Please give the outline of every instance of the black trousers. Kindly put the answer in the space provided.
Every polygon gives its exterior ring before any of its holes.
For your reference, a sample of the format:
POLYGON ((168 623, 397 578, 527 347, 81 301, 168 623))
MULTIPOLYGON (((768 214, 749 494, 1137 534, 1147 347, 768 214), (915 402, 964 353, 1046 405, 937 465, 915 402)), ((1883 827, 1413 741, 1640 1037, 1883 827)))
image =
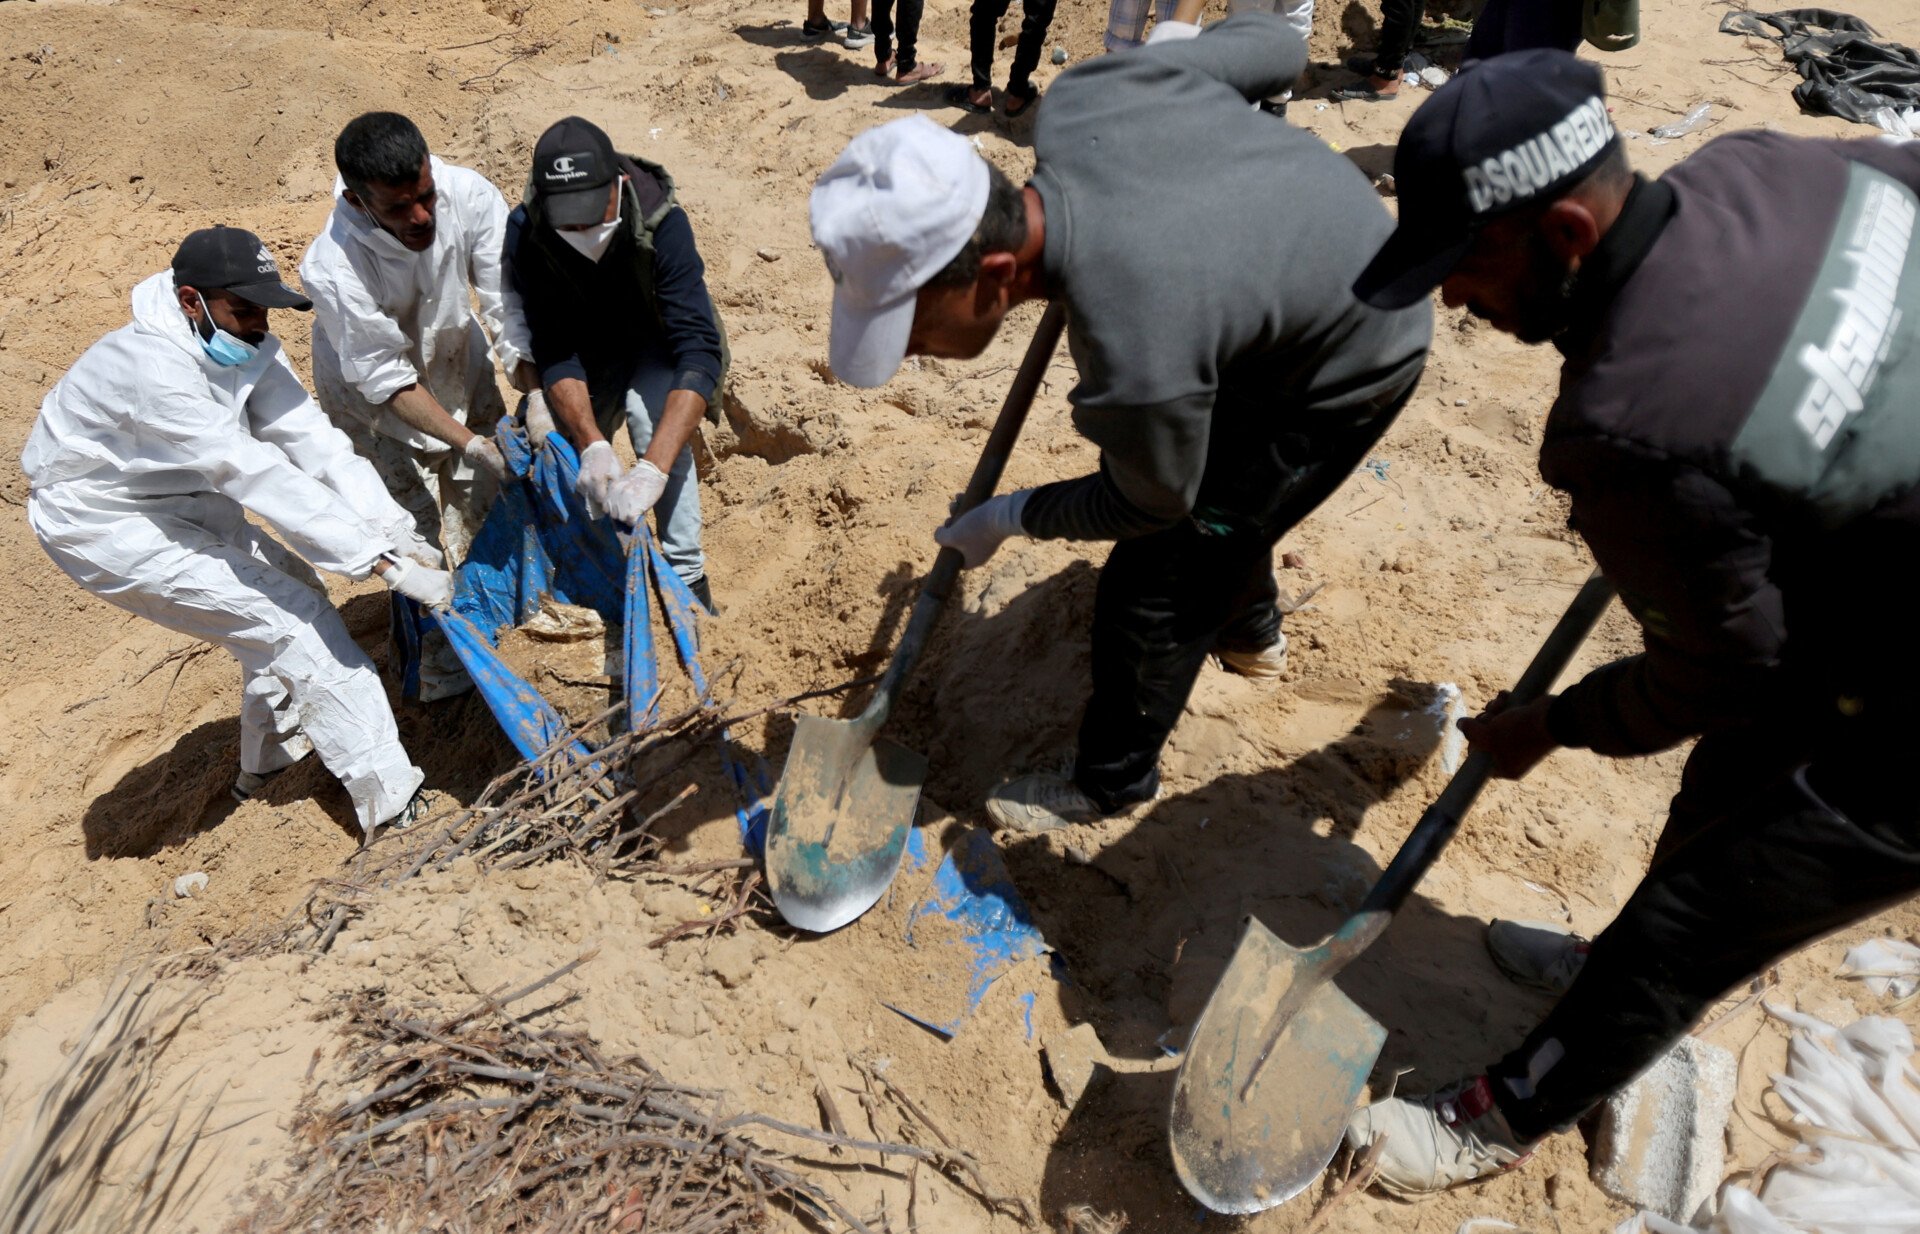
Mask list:
POLYGON ((1878 740, 1858 733, 1824 740, 1812 755, 1777 735, 1754 729, 1711 733, 1696 745, 1645 878, 1610 927, 1598 937, 1573 987, 1522 1046, 1490 1069, 1496 1098, 1517 1134, 1529 1139, 1569 1126, 1650 1064, 1724 995, 1793 950, 1920 892, 1920 808, 1896 781, 1911 758, 1913 733, 1878 740))
POLYGON ((1183 711, 1206 657, 1215 649, 1253 651, 1272 645, 1282 630, 1271 556, 1278 540, 1329 497, 1360 464, 1411 394, 1411 387, 1384 408, 1349 426, 1259 444, 1256 452, 1267 455, 1260 483, 1270 488, 1270 499, 1257 516, 1218 521, 1209 517, 1206 503, 1211 489, 1237 490, 1235 509, 1250 510, 1244 475, 1213 485, 1213 472, 1240 467, 1237 457, 1254 457, 1256 450, 1240 448, 1216 423, 1215 448, 1194 517, 1162 532, 1116 542, 1102 571, 1097 588, 1091 640, 1092 691, 1081 723, 1073 781, 1103 810, 1111 812, 1150 798, 1158 791, 1158 756, 1183 711))
POLYGON ((916 67, 917 36, 924 9, 924 0, 898 0, 898 22, 895 18, 896 0, 872 0, 871 27, 875 37, 876 62, 884 64, 890 56, 896 56, 895 45, 897 37, 896 73, 904 74, 916 67))
POLYGON ((1463 55, 1463 61, 1483 59, 1508 52, 1540 48, 1554 48, 1570 52, 1576 50, 1582 39, 1581 0, 1488 0, 1475 22, 1463 55))
MULTIPOLYGON (((1023 0, 1023 19, 1008 79, 1007 92, 1010 96, 1029 100, 1036 94, 1030 76, 1038 66, 1055 9, 1055 0, 1023 0)), ((970 16, 970 48, 973 89, 984 92, 990 88, 997 37, 997 23, 1009 7, 1010 0, 973 0, 970 16)))
POLYGON ((1377 76, 1390 77, 1399 75, 1424 17, 1425 0, 1382 0, 1382 16, 1374 70, 1377 76))

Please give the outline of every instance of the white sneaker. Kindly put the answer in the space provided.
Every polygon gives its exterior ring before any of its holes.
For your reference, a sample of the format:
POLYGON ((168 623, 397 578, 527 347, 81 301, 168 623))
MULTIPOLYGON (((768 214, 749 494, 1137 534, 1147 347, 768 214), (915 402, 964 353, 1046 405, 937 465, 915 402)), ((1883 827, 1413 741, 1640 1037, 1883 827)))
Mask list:
POLYGON ((988 814, 1003 829, 1029 834, 1036 834, 1105 817, 1105 813, 1067 777, 1045 773, 1038 773, 1016 778, 1001 785, 988 796, 986 806, 988 814))
POLYGON ((1346 1142, 1357 1155, 1383 1139, 1374 1183, 1389 1193, 1404 1198, 1424 1196, 1516 1168, 1530 1157, 1534 1145, 1518 1140, 1495 1102, 1488 1078, 1484 1074, 1421 1098, 1390 1098, 1359 1109, 1348 1122, 1346 1142))
POLYGON ((1489 924, 1484 935, 1487 949, 1498 968, 1513 981, 1558 995, 1566 994, 1583 967, 1590 948, 1588 941, 1561 927, 1535 921, 1512 921, 1496 919, 1489 924))
POLYGON ((1283 632, 1272 645, 1257 651, 1216 650, 1215 658, 1223 670, 1255 680, 1270 680, 1279 678, 1286 668, 1288 640, 1283 632))

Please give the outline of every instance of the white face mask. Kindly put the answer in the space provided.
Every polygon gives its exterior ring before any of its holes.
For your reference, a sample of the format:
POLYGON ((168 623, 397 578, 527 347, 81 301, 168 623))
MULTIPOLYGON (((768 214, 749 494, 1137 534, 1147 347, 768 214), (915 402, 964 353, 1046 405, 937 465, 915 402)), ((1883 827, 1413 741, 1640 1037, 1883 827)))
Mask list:
POLYGON ((622 220, 617 216, 611 221, 582 230, 557 230, 557 235, 570 246, 589 260, 597 263, 609 249, 619 230, 622 220))

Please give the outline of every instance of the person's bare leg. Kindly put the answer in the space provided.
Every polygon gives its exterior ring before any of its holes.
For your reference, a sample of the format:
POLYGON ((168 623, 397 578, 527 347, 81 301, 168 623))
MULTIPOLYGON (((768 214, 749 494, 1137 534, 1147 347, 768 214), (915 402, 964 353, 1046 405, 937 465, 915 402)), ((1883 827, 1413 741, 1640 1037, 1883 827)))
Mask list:
MULTIPOLYGON (((868 17, 869 5, 868 0, 852 0, 851 11, 851 25, 856 28, 866 28, 868 24, 868 17)), ((825 0, 817 0, 823 5, 825 0)))
POLYGON ((808 0, 806 18, 807 24, 817 27, 826 21, 824 6, 824 0, 808 0))

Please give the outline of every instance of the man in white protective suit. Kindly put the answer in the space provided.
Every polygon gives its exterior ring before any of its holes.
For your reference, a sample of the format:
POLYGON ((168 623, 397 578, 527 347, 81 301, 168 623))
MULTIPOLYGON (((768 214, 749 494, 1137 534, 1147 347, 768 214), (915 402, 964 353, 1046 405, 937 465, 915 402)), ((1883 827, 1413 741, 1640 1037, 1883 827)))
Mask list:
POLYGON ((315 303, 313 378, 319 403, 372 461, 427 540, 437 542, 455 563, 462 559, 506 471, 491 434, 505 412, 495 377, 494 358, 518 390, 538 389, 524 320, 504 308, 501 265, 507 209, 503 196, 482 174, 433 158, 419 129, 401 114, 374 111, 350 121, 335 141, 336 207, 300 262, 302 284, 315 303))
POLYGON ((450 579, 378 477, 309 397, 268 328, 268 308, 309 309, 310 301, 283 284, 277 263, 255 234, 217 226, 187 236, 168 269, 141 282, 132 293, 133 320, 91 346, 46 396, 21 459, 31 485, 28 522, 53 561, 89 593, 159 624, 228 649, 243 666, 242 740, 235 796, 243 799, 312 750, 346 787, 363 833, 412 821, 423 776, 405 752, 380 678, 306 563, 359 580, 374 572, 393 590, 431 606, 450 600, 450 579), (305 563, 248 521, 251 512, 307 559, 305 563))
MULTIPOLYGON (((375 467, 398 502, 413 515, 420 535, 443 549, 452 564, 463 562, 505 475, 505 463, 491 435, 505 412, 495 374, 494 358, 519 390, 538 390, 526 323, 503 305, 501 265, 507 209, 503 196, 482 174, 433 158, 419 129, 405 115, 372 111, 349 122, 335 140, 336 206, 299 265, 303 286, 314 301, 313 380, 318 403, 375 467)), ((472 684, 437 629, 422 636, 419 698, 430 701, 466 691, 472 684)))

